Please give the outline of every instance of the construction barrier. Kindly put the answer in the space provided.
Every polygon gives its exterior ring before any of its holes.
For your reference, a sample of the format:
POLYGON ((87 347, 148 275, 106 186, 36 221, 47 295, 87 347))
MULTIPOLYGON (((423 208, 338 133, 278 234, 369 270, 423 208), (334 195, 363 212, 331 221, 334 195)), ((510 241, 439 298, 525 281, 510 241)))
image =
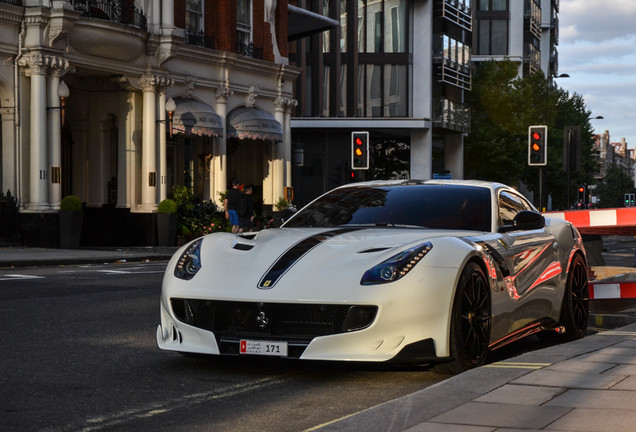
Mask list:
POLYGON ((636 282, 610 282, 597 281, 589 283, 589 295, 591 300, 618 299, 625 299, 636 298, 636 282))
MULTIPOLYGON (((567 220, 577 227, 580 233, 586 235, 611 235, 636 236, 636 207, 628 207, 624 208, 575 210, 560 212, 547 212, 543 214, 549 218, 555 218, 567 220)), ((610 278, 605 281, 603 279, 590 282, 589 288, 590 300, 618 299, 636 299, 636 281, 617 281, 610 278)))
POLYGON ((581 234, 612 235, 623 235, 627 236, 636 235, 636 207, 629 207, 627 208, 597 209, 583 210, 576 210, 560 212, 547 212, 543 214, 547 217, 552 218, 564 219, 575 225, 581 234))

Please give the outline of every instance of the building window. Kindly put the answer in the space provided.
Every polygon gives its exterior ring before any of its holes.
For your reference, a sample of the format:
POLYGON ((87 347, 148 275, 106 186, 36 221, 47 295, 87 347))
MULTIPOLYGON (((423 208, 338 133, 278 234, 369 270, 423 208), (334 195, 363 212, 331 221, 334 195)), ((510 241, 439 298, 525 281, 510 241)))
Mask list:
POLYGON ((477 37, 476 45, 478 55, 504 55, 508 54, 508 47, 509 7, 508 0, 479 0, 478 7, 475 16, 477 26, 477 30, 475 33, 477 37))
POLYGON ((185 5, 186 12, 185 16, 186 30, 190 33, 195 34, 203 31, 203 0, 186 0, 185 5))
MULTIPOLYGON (((302 116, 405 117, 411 112, 409 94, 412 58, 409 54, 411 50, 409 40, 410 12, 413 0, 322 0, 314 2, 314 9, 341 22, 339 43, 332 39, 328 45, 326 34, 322 34, 322 46, 319 53, 311 52, 311 48, 320 46, 308 42, 302 48, 305 59, 305 69, 302 98, 302 116), (313 94, 313 104, 309 103, 312 98, 311 90, 317 85, 322 85, 320 103, 316 103, 316 93, 313 94), (309 70, 311 66, 320 68, 323 73, 319 83, 315 82, 318 76, 310 76, 309 70)), ((335 38, 338 32, 330 32, 330 37, 335 38)))
POLYGON ((486 12, 489 11, 508 11, 508 0, 479 0, 479 6, 478 11, 486 12))
POLYGON ((479 39, 478 45, 479 49, 479 54, 484 55, 505 55, 508 51, 508 20, 492 19, 480 19, 478 22, 479 31, 478 35, 479 39))
POLYGON ((239 51, 241 52, 249 45, 252 40, 251 32, 252 30, 252 13, 251 0, 237 0, 237 30, 239 51))

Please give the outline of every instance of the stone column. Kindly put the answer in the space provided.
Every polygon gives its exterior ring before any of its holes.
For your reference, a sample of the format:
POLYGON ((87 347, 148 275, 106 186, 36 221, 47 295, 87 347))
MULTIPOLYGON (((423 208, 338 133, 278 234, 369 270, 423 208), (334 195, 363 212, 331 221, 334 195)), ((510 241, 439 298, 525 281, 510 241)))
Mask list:
POLYGON ((18 197, 17 184, 17 174, 16 165, 17 155, 16 151, 15 120, 15 108, 11 107, 0 107, 0 114, 1 124, 0 129, 1 133, 0 138, 1 142, 5 144, 1 146, 1 155, 2 168, 1 170, 2 176, 0 184, 2 188, 0 191, 4 194, 9 190, 14 197, 18 197))
POLYGON ((291 123, 292 111, 298 104, 297 100, 289 98, 290 99, 286 99, 285 122, 283 125, 284 139, 284 151, 285 173, 285 186, 292 186, 292 167, 293 169, 292 150, 291 123))
POLYGON ((168 123, 166 112, 166 89, 174 84, 174 80, 169 77, 156 77, 157 99, 157 134, 158 138, 157 149, 157 165, 158 169, 157 176, 157 184, 158 188, 157 203, 167 198, 168 193, 167 188, 166 134, 167 123, 168 123))
MULTIPOLYGON (((47 57, 47 63, 51 73, 48 78, 47 99, 48 141, 48 159, 49 175, 50 179, 48 185, 48 201, 52 209, 59 210, 59 206, 62 198, 61 195, 62 186, 61 181, 61 127, 62 129, 61 118, 60 97, 58 93, 60 85, 60 77, 68 70, 69 64, 68 60, 62 58, 52 57, 47 57)), ((62 85, 68 90, 65 84, 62 85)))
POLYGON ((217 89, 216 96, 217 103, 216 106, 216 112, 223 120, 224 125, 222 137, 218 137, 214 139, 214 150, 213 159, 211 163, 211 169, 213 170, 214 186, 211 192, 212 200, 217 204, 218 202, 219 192, 227 192, 227 138, 226 134, 227 128, 227 100, 233 93, 229 87, 222 87, 217 89))
POLYGON ((157 155, 156 142, 156 95, 155 91, 156 77, 152 75, 145 75, 141 77, 141 83, 143 94, 142 146, 141 167, 141 203, 138 209, 144 212, 151 212, 157 209, 157 176, 156 159, 157 155))
POLYGON ((174 24, 174 0, 161 0, 161 27, 163 35, 171 35, 175 27, 174 24))
POLYGON ((26 207, 27 211, 43 212, 49 209, 47 198, 47 180, 48 176, 47 167, 48 160, 47 151, 47 121, 46 98, 46 74, 48 69, 45 56, 41 54, 33 54, 20 59, 19 64, 26 69, 26 75, 30 77, 30 138, 29 201, 26 207))
POLYGON ((271 162, 273 170, 272 181, 272 198, 274 203, 276 203, 280 197, 284 197, 285 175, 285 165, 284 161, 285 153, 284 147, 285 133, 285 111, 287 102, 286 98, 278 96, 274 102, 275 110, 274 117, 281 125, 283 132, 283 142, 274 142, 272 145, 272 160, 271 162))

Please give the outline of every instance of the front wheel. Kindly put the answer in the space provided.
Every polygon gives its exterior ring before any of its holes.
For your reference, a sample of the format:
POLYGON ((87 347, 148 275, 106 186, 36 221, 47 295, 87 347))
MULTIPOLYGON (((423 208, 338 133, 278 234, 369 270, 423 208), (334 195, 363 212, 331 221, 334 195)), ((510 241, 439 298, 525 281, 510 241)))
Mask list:
POLYGON ((451 320, 450 348, 452 360, 447 363, 437 365, 435 370, 442 373, 456 374, 484 364, 489 350, 491 326, 491 300, 489 287, 487 279, 481 267, 475 263, 469 263, 463 270, 455 295, 451 320))
POLYGON ((589 316, 589 289, 587 273, 587 267, 584 260, 581 255, 575 255, 569 271, 561 309, 560 322, 565 329, 564 337, 568 340, 573 340, 582 338, 586 334, 589 316))

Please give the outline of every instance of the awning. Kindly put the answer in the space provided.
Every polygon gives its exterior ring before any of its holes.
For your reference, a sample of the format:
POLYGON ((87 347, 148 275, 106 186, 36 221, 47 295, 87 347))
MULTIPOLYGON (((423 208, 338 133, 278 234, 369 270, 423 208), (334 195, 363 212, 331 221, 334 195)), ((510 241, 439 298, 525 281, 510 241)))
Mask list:
POLYGON ((222 119, 211 106, 191 98, 175 97, 173 99, 176 105, 176 108, 173 116, 172 127, 173 134, 182 133, 188 135, 222 136, 224 128, 222 119))
POLYGON ((244 107, 238 107, 229 113, 227 119, 227 138, 250 139, 257 139, 271 141, 282 141, 283 137, 282 126, 270 113, 256 108, 244 107))
POLYGON ((288 5, 288 41, 294 40, 337 27, 341 24, 337 21, 314 12, 292 5, 288 5))

